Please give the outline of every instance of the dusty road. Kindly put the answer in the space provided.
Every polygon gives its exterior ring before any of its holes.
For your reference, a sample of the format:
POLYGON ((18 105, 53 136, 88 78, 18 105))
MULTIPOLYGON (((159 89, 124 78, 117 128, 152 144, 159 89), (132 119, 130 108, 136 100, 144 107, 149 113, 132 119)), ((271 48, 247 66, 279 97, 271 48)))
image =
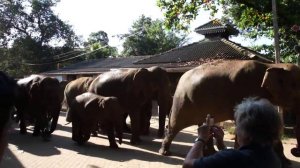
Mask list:
MULTIPOLYGON (((124 134, 124 143, 119 145, 120 149, 114 150, 108 148, 108 141, 106 136, 93 137, 83 146, 79 146, 71 140, 71 124, 66 125, 64 114, 62 112, 57 129, 53 134, 50 141, 44 142, 41 137, 34 137, 30 134, 24 135, 20 135, 16 124, 12 124, 8 141, 10 142, 0 166, 6 168, 19 168, 23 167, 30 168, 70 168, 68 167, 77 168, 87 167, 96 168, 156 168, 181 167, 184 158, 195 138, 196 126, 190 127, 185 129, 176 137, 171 146, 171 150, 174 155, 168 157, 162 156, 157 153, 161 144, 161 139, 156 139, 157 118, 153 117, 151 121, 151 135, 142 137, 143 142, 139 145, 133 147, 129 142, 130 135, 124 134)), ((293 157, 289 151, 296 143, 296 139, 288 139, 284 141, 285 154, 290 160, 291 158, 293 168, 300 168, 300 158, 293 157)), ((225 139, 228 146, 232 146, 233 142, 228 135, 225 139)))

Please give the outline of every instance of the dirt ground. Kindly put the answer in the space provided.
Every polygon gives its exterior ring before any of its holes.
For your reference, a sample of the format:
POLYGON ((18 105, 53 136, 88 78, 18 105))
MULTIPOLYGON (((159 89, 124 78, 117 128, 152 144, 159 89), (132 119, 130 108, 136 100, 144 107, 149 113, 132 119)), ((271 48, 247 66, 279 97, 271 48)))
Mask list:
MULTIPOLYGON (((177 167, 181 167, 183 161, 186 154, 190 148, 196 136, 196 131, 197 127, 193 126, 185 129, 177 135, 171 146, 172 156, 162 156, 158 154, 162 139, 156 138, 156 134, 158 126, 157 117, 153 117, 151 121, 151 134, 148 136, 142 136, 143 141, 140 145, 132 146, 129 142, 130 135, 126 134, 124 136, 124 143, 118 146, 121 148, 115 150, 108 148, 108 141, 106 136, 92 137, 84 146, 78 146, 71 138, 71 124, 67 125, 66 126, 65 115, 62 111, 57 129, 53 134, 50 141, 44 142, 41 137, 34 137, 30 134, 24 135, 19 134, 17 125, 13 123, 9 132, 9 136, 8 140, 9 144, 0 166, 6 168, 20 168, 24 167, 29 168, 57 168, 66 167, 79 168, 83 167, 98 168, 154 168, 177 167)), ((293 157, 290 153, 290 149, 296 145, 296 140, 292 138, 290 139, 284 139, 284 144, 285 154, 292 162, 292 168, 300 168, 300 158, 293 157)), ((227 146, 233 146, 232 136, 226 133, 225 140, 227 146)))

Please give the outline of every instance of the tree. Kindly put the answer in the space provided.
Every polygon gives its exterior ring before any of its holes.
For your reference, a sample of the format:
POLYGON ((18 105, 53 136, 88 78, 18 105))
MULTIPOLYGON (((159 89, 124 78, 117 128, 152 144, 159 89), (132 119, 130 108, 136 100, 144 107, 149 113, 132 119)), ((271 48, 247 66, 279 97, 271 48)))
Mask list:
POLYGON ((121 35, 121 39, 124 39, 122 55, 128 56, 151 55, 163 52, 174 48, 180 46, 186 42, 186 36, 183 34, 181 34, 177 31, 167 31, 163 26, 163 22, 159 20, 153 20, 149 17, 142 16, 138 20, 134 22, 128 34, 121 35))
MULTIPOLYGON (((158 0, 158 6, 163 9, 166 17, 165 25, 169 28, 174 28, 187 29, 190 21, 196 18, 200 10, 211 10, 212 17, 218 10, 223 10, 223 16, 222 21, 229 22, 237 26, 237 28, 241 30, 241 35, 255 40, 262 37, 273 39, 272 16, 272 4, 270 0, 255 0, 251 1, 245 0, 207 0, 199 1, 201 0, 189 1, 188 2, 181 0, 158 0)), ((282 58, 282 61, 287 62, 295 62, 296 58, 293 48, 298 42, 298 38, 300 37, 300 33, 291 32, 291 27, 295 24, 300 24, 300 13, 299 9, 300 5, 299 1, 277 1, 278 22, 279 26, 280 46, 282 58)), ((274 55, 272 47, 264 45, 265 46, 254 46, 254 49, 259 49, 256 51, 266 51, 268 55, 274 55)))
POLYGON ((88 41, 84 43, 85 47, 87 48, 87 52, 92 52, 91 54, 87 54, 86 57, 86 59, 93 59, 106 57, 111 56, 117 56, 118 54, 117 49, 118 48, 109 46, 109 39, 107 33, 104 31, 100 31, 96 32, 92 32, 89 36, 88 41))
MULTIPOLYGON (((19 76, 30 73, 43 71, 54 67, 54 65, 44 66, 39 66, 24 68, 27 62, 31 62, 38 63, 44 60, 48 61, 53 60, 52 55, 71 50, 79 45, 80 43, 79 37, 76 36, 71 26, 59 19, 51 9, 60 1, 56 0, 5 0, 0 2, 0 48, 6 51, 6 56, 11 58, 9 60, 18 60, 19 65, 13 67, 18 68, 23 68, 24 74, 19 74, 19 76), (56 47, 51 44, 54 42, 62 44, 60 46, 56 47)), ((13 61, 7 64, 17 64, 13 61)), ((11 65, 7 65, 7 67, 11 67, 11 65)))
POLYGON ((86 45, 90 45, 95 43, 99 43, 104 46, 107 45, 108 45, 109 39, 107 33, 104 31, 99 31, 97 32, 92 32, 89 36, 88 41, 84 44, 86 45))

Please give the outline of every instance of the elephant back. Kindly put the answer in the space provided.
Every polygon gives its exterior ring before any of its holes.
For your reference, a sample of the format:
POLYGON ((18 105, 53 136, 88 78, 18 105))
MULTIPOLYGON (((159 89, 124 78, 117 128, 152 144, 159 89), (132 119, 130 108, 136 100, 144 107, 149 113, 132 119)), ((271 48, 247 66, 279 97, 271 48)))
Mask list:
POLYGON ((89 88, 89 92, 95 93, 99 95, 106 96, 112 96, 117 97, 122 105, 127 107, 131 106, 132 109, 134 106, 138 106, 143 103, 147 98, 148 100, 150 95, 151 90, 150 85, 150 75, 148 70, 144 69, 131 69, 129 70, 116 70, 108 72, 101 74, 93 81, 89 88))

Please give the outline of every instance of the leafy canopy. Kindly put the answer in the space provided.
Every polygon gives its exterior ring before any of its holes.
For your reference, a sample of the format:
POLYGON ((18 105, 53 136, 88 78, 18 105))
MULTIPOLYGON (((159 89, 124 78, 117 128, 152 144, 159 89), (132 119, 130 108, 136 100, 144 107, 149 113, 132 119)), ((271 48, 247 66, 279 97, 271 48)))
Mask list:
POLYGON ((72 50, 75 47, 79 46, 80 40, 78 36, 76 36, 71 26, 59 19, 58 15, 55 15, 52 9, 59 1, 57 0, 2 0, 0 3, 0 48, 3 54, 0 59, 5 61, 0 63, 0 69, 9 71, 10 74, 16 76, 23 76, 23 75, 52 69, 57 65, 33 66, 28 66, 27 62, 36 62, 49 61, 53 60, 52 56, 64 52, 72 50), (60 45, 53 46, 54 42, 55 43, 60 45))
MULTIPOLYGON (((213 17, 217 11, 222 10, 223 14, 222 20, 226 22, 232 22, 241 31, 241 35, 255 40, 262 37, 273 39, 274 36, 272 18, 272 1, 268 0, 192 0, 188 1, 182 0, 158 0, 157 3, 159 7, 163 10, 166 19, 165 22, 166 27, 170 29, 174 28, 187 29, 190 22, 196 18, 201 10, 210 10, 213 17)), ((296 58, 295 52, 293 51, 293 47, 298 44, 299 33, 291 32, 291 27, 295 24, 300 24, 300 0, 277 0, 277 11, 279 28, 280 44, 280 50, 282 57, 282 61, 287 62, 295 62, 296 58)), ((274 51, 272 45, 253 46, 257 51, 264 51, 269 56, 273 56, 274 51)))
POLYGON ((124 34, 119 37, 125 40, 123 44, 123 48, 122 55, 128 56, 151 55, 163 52, 182 45, 186 42, 186 34, 181 34, 177 31, 167 31, 163 25, 163 21, 157 20, 153 20, 149 17, 143 15, 136 21, 135 21, 130 29, 128 34, 124 34))
POLYGON ((93 32, 90 34, 87 42, 85 42, 85 46, 89 52, 93 52, 91 54, 87 54, 86 57, 86 59, 93 59, 106 57, 111 56, 117 56, 118 54, 117 49, 118 48, 109 46, 109 39, 107 33, 104 31, 100 31, 96 32, 93 32))

